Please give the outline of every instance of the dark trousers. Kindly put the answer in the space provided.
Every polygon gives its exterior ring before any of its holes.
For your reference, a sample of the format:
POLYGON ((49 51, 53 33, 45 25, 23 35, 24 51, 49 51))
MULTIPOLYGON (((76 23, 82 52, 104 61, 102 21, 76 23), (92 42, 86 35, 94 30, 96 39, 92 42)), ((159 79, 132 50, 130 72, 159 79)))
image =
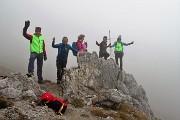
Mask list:
POLYGON ((105 57, 104 58, 106 61, 109 56, 109 53, 100 53, 99 51, 99 58, 105 57))
POLYGON ((120 69, 122 70, 123 63, 122 60, 124 53, 122 52, 118 53, 115 53, 115 56, 116 64, 119 65, 118 62, 119 57, 120 59, 120 69))
POLYGON ((62 79, 62 77, 64 73, 64 68, 66 68, 67 62, 68 61, 63 61, 57 58, 56 60, 57 74, 57 81, 63 80, 62 79))
POLYGON ((28 72, 33 74, 34 72, 34 62, 36 58, 37 60, 37 72, 38 80, 43 80, 42 74, 43 60, 43 53, 37 54, 39 53, 32 52, 30 55, 28 68, 28 72))

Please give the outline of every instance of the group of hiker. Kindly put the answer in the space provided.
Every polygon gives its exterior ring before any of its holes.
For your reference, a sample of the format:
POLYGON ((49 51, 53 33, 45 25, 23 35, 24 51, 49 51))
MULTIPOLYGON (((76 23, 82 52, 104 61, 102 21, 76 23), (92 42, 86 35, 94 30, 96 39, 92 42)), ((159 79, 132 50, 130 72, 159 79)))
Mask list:
POLYGON ((120 70, 122 70, 122 64, 123 66, 122 59, 124 54, 123 50, 123 46, 127 46, 132 44, 134 43, 133 41, 130 43, 125 43, 121 41, 121 35, 119 35, 116 42, 115 41, 113 45, 111 45, 111 42, 108 46, 107 43, 107 36, 105 36, 104 35, 103 40, 100 44, 96 41, 96 46, 97 44, 100 48, 99 54, 99 58, 105 57, 104 58, 106 61, 109 56, 110 56, 108 52, 107 53, 107 48, 110 47, 115 47, 114 54, 115 52, 115 56, 116 64, 119 65, 118 60, 119 58, 120 60, 120 70))
MULTIPOLYGON (((25 21, 25 25, 23 29, 23 35, 26 39, 30 40, 30 55, 28 67, 28 71, 27 76, 29 77, 33 76, 34 70, 34 62, 36 58, 37 60, 37 69, 38 83, 43 83, 42 71, 43 63, 43 58, 45 62, 47 60, 47 56, 46 52, 44 39, 41 33, 41 29, 40 27, 36 27, 35 29, 35 33, 32 35, 28 34, 27 31, 27 30, 30 25, 30 21, 25 21)), ((60 84, 60 82, 64 73, 64 68, 66 68, 67 60, 69 52, 69 50, 72 50, 73 51, 73 55, 77 56, 77 53, 83 51, 87 51, 87 44, 88 43, 84 42, 85 35, 82 34, 78 36, 78 38, 77 42, 73 42, 72 46, 68 44, 68 39, 67 37, 63 37, 62 39, 62 43, 56 44, 55 43, 55 37, 53 38, 52 43, 52 47, 58 49, 58 53, 56 61, 57 73, 57 84, 60 84)), ((121 36, 118 36, 117 40, 112 46, 111 44, 107 45, 107 36, 104 36, 103 39, 104 40, 100 43, 99 44, 96 40, 96 45, 98 45, 100 49, 99 54, 99 58, 103 58, 106 60, 111 55, 107 52, 107 48, 110 47, 115 47, 114 54, 115 52, 115 56, 116 64, 119 65, 118 60, 119 58, 120 60, 120 70, 122 70, 122 59, 124 54, 123 50, 123 46, 127 46, 133 44, 133 42, 129 43, 125 43, 121 41, 121 36)))

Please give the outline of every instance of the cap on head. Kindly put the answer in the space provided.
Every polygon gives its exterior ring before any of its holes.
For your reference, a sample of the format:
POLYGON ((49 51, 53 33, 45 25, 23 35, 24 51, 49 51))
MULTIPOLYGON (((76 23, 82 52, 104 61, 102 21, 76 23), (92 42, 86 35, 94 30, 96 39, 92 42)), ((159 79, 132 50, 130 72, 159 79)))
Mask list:
POLYGON ((119 35, 117 39, 117 40, 121 40, 121 35, 119 35))

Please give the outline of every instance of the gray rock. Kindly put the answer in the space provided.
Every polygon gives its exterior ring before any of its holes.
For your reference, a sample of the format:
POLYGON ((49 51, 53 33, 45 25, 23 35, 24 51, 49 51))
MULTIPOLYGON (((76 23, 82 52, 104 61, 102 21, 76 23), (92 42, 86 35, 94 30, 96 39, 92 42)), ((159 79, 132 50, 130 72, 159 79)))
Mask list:
POLYGON ((132 75, 125 73, 125 71, 120 71, 119 67, 118 67, 113 59, 111 59, 105 60, 101 58, 99 59, 96 53, 96 52, 91 53, 85 52, 81 52, 83 53, 78 54, 77 59, 79 68, 75 68, 65 69, 65 74, 63 78, 64 84, 66 89, 65 90, 64 94, 70 101, 74 98, 85 98, 86 101, 87 100, 88 105, 90 105, 96 103, 101 102, 101 104, 106 104, 110 106, 114 104, 115 103, 122 103, 120 102, 125 101, 131 104, 132 104, 147 115, 153 120, 155 119, 155 118, 151 109, 148 103, 148 101, 145 90, 140 86, 138 85, 136 81, 133 77, 132 75), (90 99, 92 100, 86 99, 86 97, 84 96, 93 95, 97 96, 96 99, 90 99))
POLYGON ((34 77, 30 78, 29 78, 25 75, 24 74, 16 73, 17 74, 12 74, 7 77, 6 79, 0 80, 0 93, 3 97, 8 98, 10 98, 16 100, 21 100, 26 97, 30 98, 28 99, 36 100, 41 96, 44 91, 40 89, 40 87, 38 83, 37 82, 34 77))
POLYGON ((116 103, 119 103, 126 99, 126 94, 125 96, 121 90, 113 89, 109 89, 108 91, 107 89, 106 98, 107 98, 112 101, 116 103))
POLYGON ((4 89, 8 87, 8 83, 7 79, 2 79, 4 80, 0 80, 0 90, 4 89))
POLYGON ((13 99, 18 99, 18 97, 20 97, 22 93, 22 90, 19 90, 12 87, 8 87, 10 88, 5 88, 0 90, 0 93, 3 97, 13 99))
MULTIPOLYGON (((65 69, 65 73, 62 81, 61 86, 64 86, 63 93, 63 98, 67 99, 70 102, 77 98, 82 99, 87 106, 85 106, 82 108, 75 108, 72 106, 68 107, 67 111, 64 116, 60 116, 56 115, 54 111, 46 107, 37 106, 34 101, 38 100, 44 91, 42 90, 34 77, 28 78, 26 75, 18 73, 9 75, 7 78, 0 80, 0 95, 6 98, 10 98, 14 100, 14 106, 3 109, 0 109, 0 118, 11 119, 42 120, 65 120, 80 119, 83 117, 90 120, 114 120, 110 117, 105 118, 95 117, 91 115, 89 109, 94 105, 99 105, 108 107, 115 110, 120 103, 125 102, 135 107, 144 113, 148 116, 153 120, 156 119, 148 103, 148 99, 145 91, 142 86, 139 86, 135 80, 132 75, 128 74, 124 71, 120 71, 119 67, 118 67, 113 59, 105 60, 101 58, 99 59, 95 52, 91 53, 83 52, 77 55, 78 67, 76 68, 65 69)), ((135 118, 132 115, 132 120, 135 118)))
POLYGON ((109 116, 105 118, 102 118, 102 120, 114 120, 114 118, 113 118, 109 116))
POLYGON ((22 97, 25 98, 29 99, 33 101, 39 100, 38 99, 33 90, 27 90, 29 91, 25 91, 22 93, 22 97))

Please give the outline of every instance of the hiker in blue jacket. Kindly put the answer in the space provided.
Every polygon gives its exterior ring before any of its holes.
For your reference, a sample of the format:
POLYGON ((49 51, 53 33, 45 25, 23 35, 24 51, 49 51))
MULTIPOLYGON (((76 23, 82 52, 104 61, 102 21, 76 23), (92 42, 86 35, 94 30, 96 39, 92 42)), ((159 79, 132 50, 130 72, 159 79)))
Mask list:
POLYGON ((67 60, 69 52, 69 50, 71 50, 75 52, 77 52, 77 50, 71 47, 68 43, 68 39, 67 37, 63 37, 62 39, 62 43, 56 44, 55 43, 55 38, 54 36, 52 43, 52 47, 54 48, 58 48, 58 53, 56 61, 57 73, 57 84, 60 84, 60 82, 62 79, 62 77, 64 73, 64 68, 66 68, 67 60))
POLYGON ((113 42, 115 43, 111 46, 109 47, 115 47, 115 51, 114 49, 116 63, 118 66, 118 60, 120 57, 120 70, 124 69, 121 67, 123 66, 122 59, 124 54, 123 50, 123 46, 127 46, 133 44, 134 42, 133 41, 130 43, 125 43, 121 41, 121 35, 119 35, 116 42, 113 42))

